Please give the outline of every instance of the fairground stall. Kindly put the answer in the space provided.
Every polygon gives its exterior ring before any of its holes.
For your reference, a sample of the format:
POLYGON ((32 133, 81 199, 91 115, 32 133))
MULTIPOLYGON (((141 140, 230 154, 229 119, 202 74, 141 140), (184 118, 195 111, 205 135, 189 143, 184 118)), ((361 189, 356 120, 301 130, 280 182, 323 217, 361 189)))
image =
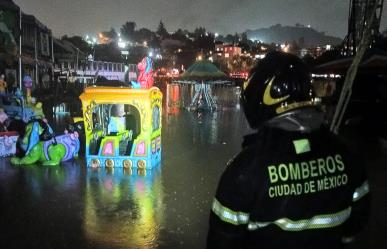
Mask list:
POLYGON ((88 167, 106 167, 110 168, 115 167, 149 169, 158 165, 161 160, 161 127, 162 93, 156 86, 149 89, 136 89, 124 87, 90 87, 85 89, 80 98, 82 102, 84 122, 85 126, 86 148, 85 153, 88 167))

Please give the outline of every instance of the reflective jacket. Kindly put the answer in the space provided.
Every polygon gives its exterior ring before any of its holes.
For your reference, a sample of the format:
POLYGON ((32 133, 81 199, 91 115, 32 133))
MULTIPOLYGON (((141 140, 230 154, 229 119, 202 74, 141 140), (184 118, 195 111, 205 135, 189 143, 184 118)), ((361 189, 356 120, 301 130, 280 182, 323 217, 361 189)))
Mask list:
POLYGON ((352 237, 364 226, 367 220, 369 207, 369 189, 363 162, 355 155, 351 154, 335 135, 331 133, 318 122, 317 114, 313 112, 305 115, 302 112, 268 122, 256 134, 245 137, 242 150, 228 165, 220 180, 210 215, 210 226, 207 241, 207 249, 239 248, 272 249, 341 248, 343 237, 352 237))

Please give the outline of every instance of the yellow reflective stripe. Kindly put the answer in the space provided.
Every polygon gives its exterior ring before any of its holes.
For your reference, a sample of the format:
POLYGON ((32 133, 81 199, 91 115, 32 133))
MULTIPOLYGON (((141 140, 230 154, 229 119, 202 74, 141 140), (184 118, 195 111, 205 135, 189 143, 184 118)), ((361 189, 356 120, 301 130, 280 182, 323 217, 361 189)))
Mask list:
POLYGON ((312 229, 321 229, 334 227, 340 225, 346 221, 349 217, 351 213, 351 207, 348 208, 339 212, 332 214, 324 214, 315 216, 310 219, 307 219, 295 221, 287 218, 282 218, 272 222, 250 222, 248 225, 248 230, 256 230, 267 226, 273 224, 279 226, 282 230, 289 231, 300 231, 312 229))
POLYGON ((369 186, 368 181, 365 181, 361 186, 357 188, 353 194, 353 202, 355 202, 359 200, 367 194, 369 193, 369 186))
POLYGON ((234 211, 228 208, 223 206, 217 199, 214 199, 212 206, 212 211, 222 220, 228 223, 230 223, 234 225, 239 225, 248 224, 249 218, 249 214, 247 213, 242 212, 238 211, 234 211))

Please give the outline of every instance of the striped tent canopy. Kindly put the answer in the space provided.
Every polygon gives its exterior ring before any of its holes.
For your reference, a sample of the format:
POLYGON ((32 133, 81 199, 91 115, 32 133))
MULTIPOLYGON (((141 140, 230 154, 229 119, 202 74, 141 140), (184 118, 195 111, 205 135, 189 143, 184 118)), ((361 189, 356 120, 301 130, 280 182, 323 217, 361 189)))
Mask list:
POLYGON ((226 84, 232 82, 228 78, 226 74, 219 70, 215 65, 208 61, 198 61, 192 65, 176 80, 173 82, 191 84, 196 84, 204 82, 208 84, 226 84))

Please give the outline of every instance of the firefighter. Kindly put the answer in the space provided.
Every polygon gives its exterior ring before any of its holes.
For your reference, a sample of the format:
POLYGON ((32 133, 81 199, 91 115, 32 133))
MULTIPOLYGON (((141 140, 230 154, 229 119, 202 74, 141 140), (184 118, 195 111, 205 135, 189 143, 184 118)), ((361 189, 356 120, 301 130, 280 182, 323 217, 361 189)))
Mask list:
POLYGON ((368 184, 362 160, 350 153, 336 135, 332 134, 324 124, 323 114, 319 110, 312 92, 310 72, 305 64, 296 56, 280 52, 271 52, 251 70, 248 79, 242 88, 241 101, 245 115, 251 127, 258 131, 244 138, 241 152, 230 161, 221 177, 212 206, 207 243, 207 249, 225 249, 256 248, 271 249, 340 248, 353 239, 367 221, 370 201, 368 184))

